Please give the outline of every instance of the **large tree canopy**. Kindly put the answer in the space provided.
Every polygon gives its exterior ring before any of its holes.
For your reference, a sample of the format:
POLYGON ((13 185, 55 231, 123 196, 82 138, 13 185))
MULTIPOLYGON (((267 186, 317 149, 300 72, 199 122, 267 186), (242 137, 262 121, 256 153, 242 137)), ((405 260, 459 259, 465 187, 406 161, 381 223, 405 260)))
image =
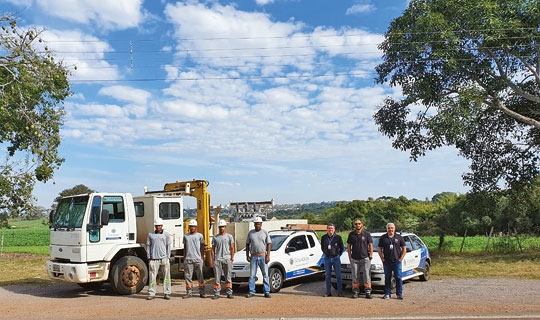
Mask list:
POLYGON ((6 218, 31 209, 33 204, 32 193, 36 181, 44 182, 52 178, 54 171, 64 162, 57 152, 60 141, 59 131, 64 113, 61 102, 70 95, 67 69, 61 63, 55 61, 52 54, 40 37, 41 32, 36 29, 17 29, 16 21, 6 16, 0 19, 0 158, 0 194, 0 218, 6 218))
POLYGON ((464 183, 476 191, 516 186, 534 181, 539 171, 540 131, 540 2, 536 0, 412 0, 407 10, 392 22, 379 48, 384 52, 383 62, 376 67, 378 84, 386 83, 402 88, 404 98, 387 98, 374 117, 381 132, 392 139, 394 148, 409 151, 412 160, 416 161, 428 151, 447 145, 457 147, 461 156, 471 160, 470 172, 463 174, 464 183))

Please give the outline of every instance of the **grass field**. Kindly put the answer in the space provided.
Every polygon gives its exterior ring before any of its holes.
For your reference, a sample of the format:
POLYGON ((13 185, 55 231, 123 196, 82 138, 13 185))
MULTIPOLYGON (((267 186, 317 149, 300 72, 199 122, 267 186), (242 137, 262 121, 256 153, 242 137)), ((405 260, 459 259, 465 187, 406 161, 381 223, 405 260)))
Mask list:
MULTIPOLYGON (((433 279, 449 277, 456 278, 474 278, 495 277, 533 279, 540 279, 540 237, 520 236, 519 238, 513 237, 494 237, 490 239, 489 246, 487 237, 467 237, 463 243, 463 237, 446 237, 442 250, 438 250, 439 237, 421 237, 431 251, 432 261, 432 266, 431 270, 433 279)), ((45 270, 45 262, 48 258, 49 250, 49 230, 46 220, 12 222, 12 229, 0 229, 0 237, 3 237, 0 259, 0 286, 18 283, 49 283, 45 270)), ((341 235, 346 240, 347 232, 341 235)))
POLYGON ((42 219, 43 220, 37 220, 10 222, 10 229, 0 229, 0 253, 27 253, 48 255, 49 253, 50 231, 46 220, 42 219))

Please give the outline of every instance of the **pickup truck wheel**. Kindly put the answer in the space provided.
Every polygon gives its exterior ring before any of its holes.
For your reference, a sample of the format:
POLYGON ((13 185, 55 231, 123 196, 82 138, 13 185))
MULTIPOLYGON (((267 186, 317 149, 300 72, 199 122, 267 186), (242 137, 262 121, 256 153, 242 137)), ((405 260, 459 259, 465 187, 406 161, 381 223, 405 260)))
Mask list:
POLYGON ((428 261, 426 261, 424 265, 423 275, 419 276, 419 279, 422 281, 428 281, 430 277, 430 265, 428 261))
POLYGON ((133 256, 126 256, 119 259, 111 268, 110 281, 113 291, 119 294, 124 295, 134 294, 139 292, 146 286, 148 279, 148 269, 145 263, 140 258, 133 256))
POLYGON ((269 272, 270 292, 275 293, 275 292, 279 292, 283 285, 283 275, 279 269, 277 268, 271 268, 270 267, 269 272))

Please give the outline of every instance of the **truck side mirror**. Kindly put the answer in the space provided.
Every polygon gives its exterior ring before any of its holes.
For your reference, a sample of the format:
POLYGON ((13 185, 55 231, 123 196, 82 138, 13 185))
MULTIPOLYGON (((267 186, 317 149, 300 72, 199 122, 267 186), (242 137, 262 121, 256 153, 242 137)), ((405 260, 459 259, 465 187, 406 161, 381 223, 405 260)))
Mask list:
POLYGON ((289 247, 286 247, 285 252, 287 253, 296 251, 296 248, 291 246, 287 246, 289 247))
POLYGON ((52 225, 54 214, 54 210, 51 210, 49 213, 49 226, 53 226, 52 225))
POLYGON ((101 215, 101 223, 104 227, 105 226, 109 224, 109 211, 107 210, 102 210, 101 215))

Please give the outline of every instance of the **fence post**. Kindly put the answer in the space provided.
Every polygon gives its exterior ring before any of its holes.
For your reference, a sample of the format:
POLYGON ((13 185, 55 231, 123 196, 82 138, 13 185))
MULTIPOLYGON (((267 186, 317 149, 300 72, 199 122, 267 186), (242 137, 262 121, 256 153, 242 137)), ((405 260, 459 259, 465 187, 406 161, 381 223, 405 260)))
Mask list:
POLYGON ((492 227, 489 234, 486 245, 485 251, 487 251, 489 246, 490 238, 491 238, 494 227, 492 225, 492 227))
POLYGON ((517 238, 518 245, 521 253, 523 253, 523 249, 519 238, 518 236, 517 229, 514 229, 516 240, 517 238))
POLYGON ((460 249, 460 251, 458 252, 462 253, 462 251, 464 244, 467 234, 467 230, 469 229, 466 229, 464 234, 460 249))

